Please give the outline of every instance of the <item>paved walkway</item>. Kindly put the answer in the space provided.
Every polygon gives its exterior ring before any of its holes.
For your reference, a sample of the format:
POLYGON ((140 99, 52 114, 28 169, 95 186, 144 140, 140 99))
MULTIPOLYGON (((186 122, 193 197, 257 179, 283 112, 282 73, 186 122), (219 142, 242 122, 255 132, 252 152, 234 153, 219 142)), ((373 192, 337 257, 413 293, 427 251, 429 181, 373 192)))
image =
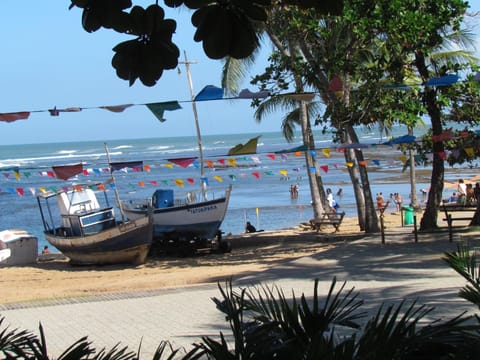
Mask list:
MULTIPOLYGON (((326 251, 286 263, 251 276, 234 279, 234 285, 238 287, 260 282, 279 285, 288 295, 293 288, 298 297, 302 292, 308 295, 313 293, 313 279, 320 278, 320 290, 326 294, 334 276, 340 282, 347 281, 347 289, 354 287, 365 302, 362 309, 374 313, 382 302, 389 304, 403 299, 410 300, 418 299, 418 303, 434 306, 436 310, 431 313, 432 318, 450 318, 464 311, 476 311, 475 307, 457 296, 458 289, 465 284, 462 278, 447 266, 441 258, 444 251, 456 250, 456 242, 449 243, 446 234, 434 235, 419 235, 419 242, 415 243, 409 229, 404 232, 387 233, 385 246, 381 244, 380 236, 374 236, 351 242, 346 242, 326 251)), ((38 333, 39 322, 44 327, 50 355, 58 357, 69 345, 86 335, 98 350, 105 346, 108 350, 119 342, 135 352, 141 342, 141 359, 150 359, 161 340, 169 340, 176 346, 183 346, 188 349, 204 335, 218 337, 220 330, 229 335, 228 325, 221 313, 217 311, 211 298, 221 296, 216 284, 201 285, 132 294, 121 294, 101 296, 93 298, 64 299, 39 303, 0 305, 0 314, 12 328, 27 329, 38 333)))

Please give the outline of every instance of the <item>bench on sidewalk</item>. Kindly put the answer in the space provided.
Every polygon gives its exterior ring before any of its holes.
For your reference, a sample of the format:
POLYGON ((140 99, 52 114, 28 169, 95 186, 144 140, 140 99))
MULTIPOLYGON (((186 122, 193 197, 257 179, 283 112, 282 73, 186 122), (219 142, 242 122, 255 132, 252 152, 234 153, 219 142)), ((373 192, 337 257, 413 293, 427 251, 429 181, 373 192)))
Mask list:
POLYGON ((457 221, 471 221, 478 206, 471 205, 447 204, 443 203, 441 206, 441 210, 445 213, 445 218, 441 219, 447 222, 449 234, 449 241, 452 242, 453 238, 453 227, 454 229, 453 223, 457 221))
POLYGON ((327 212, 329 213, 325 213, 319 218, 310 220, 310 224, 313 230, 320 231, 322 226, 327 225, 331 225, 335 228, 335 232, 337 232, 338 231, 341 224, 345 215, 345 212, 338 213, 334 212, 327 212))

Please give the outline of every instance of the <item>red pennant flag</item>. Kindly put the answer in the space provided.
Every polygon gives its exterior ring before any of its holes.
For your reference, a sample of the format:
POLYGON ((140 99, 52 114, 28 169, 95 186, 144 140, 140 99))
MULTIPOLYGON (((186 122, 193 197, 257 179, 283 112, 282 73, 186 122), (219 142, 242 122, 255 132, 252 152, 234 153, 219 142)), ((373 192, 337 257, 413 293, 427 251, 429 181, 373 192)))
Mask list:
POLYGON ((17 120, 23 120, 28 118, 30 114, 30 112, 17 112, 13 113, 0 113, 0 121, 11 122, 13 122, 17 120))
POLYGON ((84 164, 80 163, 75 165, 57 166, 52 166, 53 171, 58 179, 65 180, 67 180, 71 177, 83 172, 83 165, 84 164))
POLYGON ((52 171, 47 171, 47 176, 54 178, 55 176, 54 172, 52 171))
POLYGON ((267 155, 270 159, 275 160, 275 154, 267 154, 267 155))
POLYGON ((193 184, 194 184, 194 179, 192 178, 187 178, 188 183, 193 184))
POLYGON ((166 159, 170 162, 182 167, 182 168, 186 168, 187 167, 194 162, 197 158, 198 157, 191 157, 189 158, 180 158, 166 159))
POLYGON ((24 194, 24 189, 22 188, 16 188, 16 191, 19 196, 23 196, 24 194))
POLYGON ((328 91, 332 92, 341 91, 343 90, 343 84, 341 79, 337 76, 335 76, 331 81, 328 87, 328 91))
POLYGON ((158 185, 158 182, 153 180, 154 181, 149 181, 150 184, 156 186, 158 185))
POLYGON ((260 173, 258 172, 253 172, 252 174, 255 178, 259 179, 260 177, 260 173))
POLYGON ((328 165, 324 165, 319 167, 326 173, 328 173, 328 165))
POLYGON ((82 173, 84 174, 82 175, 88 176, 89 175, 88 170, 89 169, 83 169, 82 173))
POLYGON ((225 159, 219 159, 217 160, 220 164, 225 165, 225 159))

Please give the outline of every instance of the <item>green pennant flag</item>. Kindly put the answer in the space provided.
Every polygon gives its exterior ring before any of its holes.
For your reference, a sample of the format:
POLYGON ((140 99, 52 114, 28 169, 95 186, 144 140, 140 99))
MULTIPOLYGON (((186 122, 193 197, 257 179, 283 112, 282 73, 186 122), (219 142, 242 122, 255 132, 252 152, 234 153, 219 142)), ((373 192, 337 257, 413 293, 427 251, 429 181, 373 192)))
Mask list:
POLYGON ((171 111, 181 109, 181 107, 178 101, 169 101, 171 102, 152 103, 146 104, 146 105, 149 109, 157 118, 160 122, 165 122, 166 120, 163 116, 165 110, 171 111))

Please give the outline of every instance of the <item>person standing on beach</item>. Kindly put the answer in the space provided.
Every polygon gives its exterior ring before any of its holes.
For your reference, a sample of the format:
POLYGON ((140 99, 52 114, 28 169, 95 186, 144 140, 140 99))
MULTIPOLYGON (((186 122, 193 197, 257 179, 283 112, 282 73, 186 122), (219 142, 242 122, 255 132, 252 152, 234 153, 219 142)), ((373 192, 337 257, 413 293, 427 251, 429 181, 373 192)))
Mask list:
POLYGON ((395 193, 394 195, 394 199, 396 206, 398 212, 400 212, 402 207, 403 198, 402 197, 399 193, 395 193))
POLYGON ((329 188, 327 188, 326 191, 328 204, 332 212, 336 212, 338 205, 335 200, 333 196, 332 190, 329 188))
POLYGON ((459 179, 458 182, 457 192, 458 198, 458 204, 463 205, 465 205, 466 201, 466 197, 467 191, 466 184, 465 184, 463 179, 459 179))
POLYGON ((382 192, 381 192, 377 194, 376 198, 377 204, 377 208, 379 209, 383 209, 385 205, 384 202, 384 198, 382 192))

